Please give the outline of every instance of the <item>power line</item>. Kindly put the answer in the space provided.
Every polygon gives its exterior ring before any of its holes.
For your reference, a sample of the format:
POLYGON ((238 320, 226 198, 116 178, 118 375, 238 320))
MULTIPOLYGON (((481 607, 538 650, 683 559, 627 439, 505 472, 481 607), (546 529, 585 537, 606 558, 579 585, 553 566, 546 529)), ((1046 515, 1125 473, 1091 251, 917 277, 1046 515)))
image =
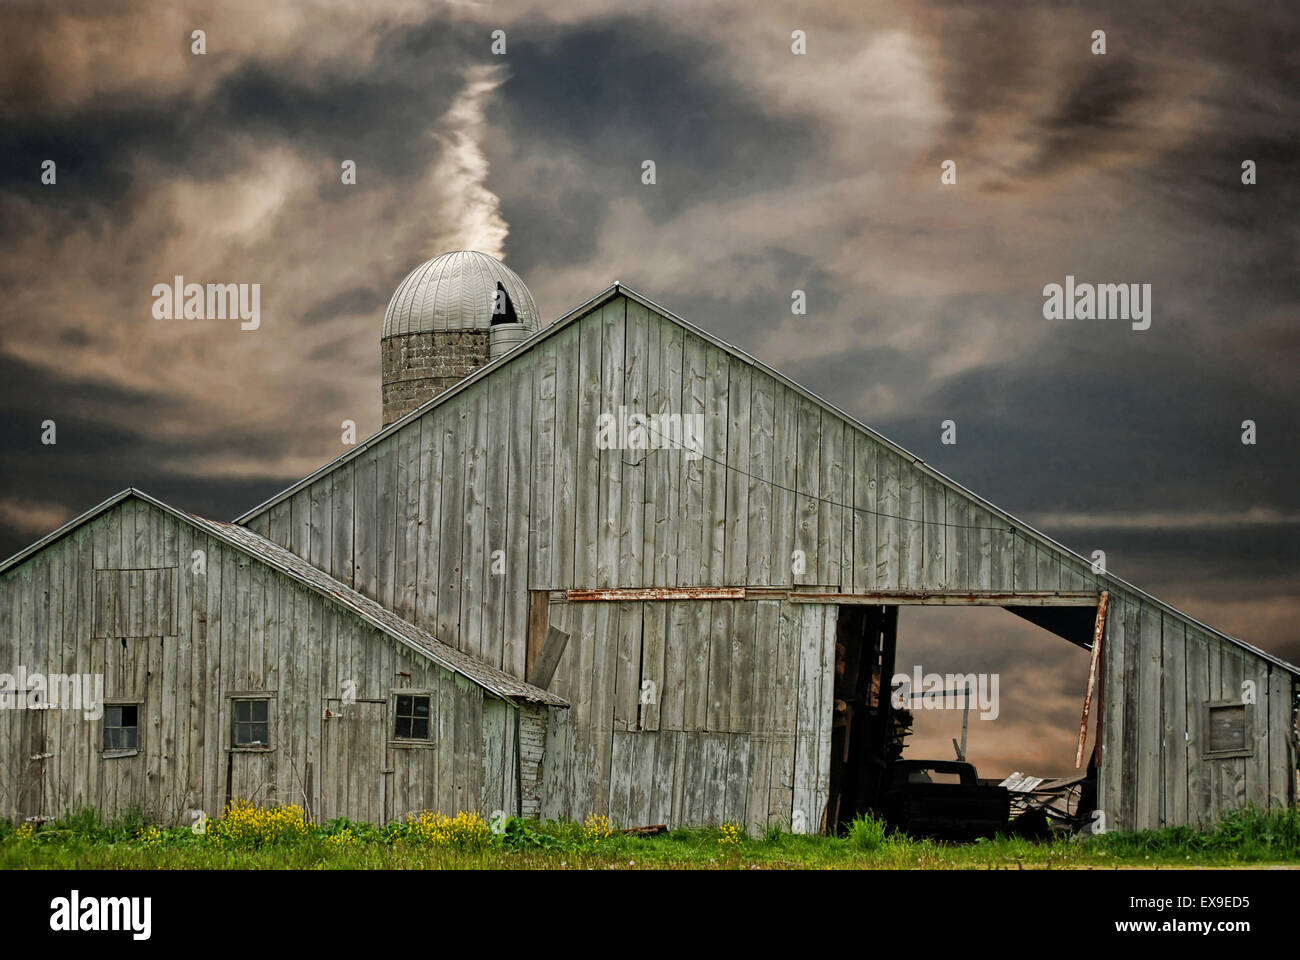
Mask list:
MULTIPOLYGON (((798 497, 811 499, 823 503, 879 517, 918 524, 959 529, 997 530, 1016 535, 1015 527, 999 527, 974 524, 961 524, 896 515, 849 503, 845 503, 789 487, 772 480, 757 476, 745 470, 696 450, 691 450, 672 438, 661 433, 648 423, 642 423, 645 428, 676 447, 646 447, 647 457, 649 452, 668 449, 688 450, 697 457, 708 461, 747 478, 793 494, 798 497)), ((624 459, 623 463, 630 466, 640 466, 646 462, 644 457, 639 463, 631 463, 624 459)))

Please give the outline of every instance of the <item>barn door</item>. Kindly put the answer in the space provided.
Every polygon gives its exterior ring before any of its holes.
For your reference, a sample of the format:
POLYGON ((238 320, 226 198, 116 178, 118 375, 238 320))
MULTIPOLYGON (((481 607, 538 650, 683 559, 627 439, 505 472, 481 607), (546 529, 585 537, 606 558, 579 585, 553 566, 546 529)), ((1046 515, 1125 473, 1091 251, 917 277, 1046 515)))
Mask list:
POLYGON ((17 809, 22 820, 48 819, 46 807, 48 771, 50 758, 48 745, 45 734, 46 726, 46 709, 23 709, 18 712, 20 742, 22 746, 19 780, 17 786, 17 809))
POLYGON ((296 801, 295 797, 279 797, 276 793, 277 780, 276 773, 276 753, 272 751, 232 750, 227 753, 228 765, 228 779, 227 804, 233 800, 243 800, 259 805, 267 805, 277 802, 289 803, 296 801))
POLYGON ((321 802, 321 823, 343 815, 351 820, 381 825, 387 822, 387 711, 388 703, 384 700, 358 700, 345 704, 339 699, 326 700, 324 723, 320 782, 321 802))

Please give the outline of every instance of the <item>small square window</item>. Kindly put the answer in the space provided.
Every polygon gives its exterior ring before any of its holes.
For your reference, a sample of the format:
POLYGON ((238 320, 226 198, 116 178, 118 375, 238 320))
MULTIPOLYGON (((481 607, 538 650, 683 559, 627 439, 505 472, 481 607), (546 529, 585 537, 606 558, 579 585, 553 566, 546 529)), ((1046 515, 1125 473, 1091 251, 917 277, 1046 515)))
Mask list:
POLYGON ((394 738, 425 740, 429 739, 430 697, 426 695, 400 694, 396 698, 394 738))
POLYGON ((233 701, 234 730, 233 745, 237 747, 269 747, 269 699, 241 699, 233 701))
POLYGON ((1209 706, 1209 750, 1211 754, 1245 752, 1248 748, 1246 725, 1246 709, 1244 704, 1226 704, 1209 706))
POLYGON ((138 704, 117 704, 105 706, 104 751, 112 752, 134 751, 138 749, 138 704))

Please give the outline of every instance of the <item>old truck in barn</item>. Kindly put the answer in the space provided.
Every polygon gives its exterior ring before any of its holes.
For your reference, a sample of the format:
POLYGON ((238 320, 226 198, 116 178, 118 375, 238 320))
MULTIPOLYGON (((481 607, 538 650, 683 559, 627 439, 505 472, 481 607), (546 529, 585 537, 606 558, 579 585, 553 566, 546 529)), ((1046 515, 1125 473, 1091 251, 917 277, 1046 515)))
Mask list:
POLYGON ((1010 792, 1004 787, 981 783, 972 764, 963 761, 899 760, 892 763, 887 787, 881 799, 881 812, 892 827, 914 836, 956 840, 969 840, 998 833, 1008 828, 1010 813, 1010 792))

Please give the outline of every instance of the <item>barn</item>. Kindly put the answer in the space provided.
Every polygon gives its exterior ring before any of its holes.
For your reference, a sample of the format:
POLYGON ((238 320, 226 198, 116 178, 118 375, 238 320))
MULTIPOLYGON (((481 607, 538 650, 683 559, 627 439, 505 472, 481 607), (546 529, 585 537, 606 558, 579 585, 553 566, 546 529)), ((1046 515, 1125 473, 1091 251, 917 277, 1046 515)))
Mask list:
POLYGON ((579 818, 605 812, 615 825, 746 823, 750 829, 831 830, 876 804, 900 737, 890 694, 901 605, 1000 606, 1093 654, 1087 698, 1100 735, 1080 755, 1086 801, 1112 830, 1210 823, 1224 810, 1295 803, 1297 667, 1195 620, 1051 541, 783 375, 618 283, 546 327, 518 275, 487 255, 458 251, 417 266, 392 297, 381 335, 384 429, 228 525, 191 516, 127 490, 0 565, 0 660, 34 673, 104 675, 103 717, 56 709, 8 711, 0 720, 7 772, 0 815, 44 818, 87 803, 111 811, 138 805, 166 819, 218 808, 231 796, 305 804, 313 815, 382 821, 422 807, 579 818))
POLYGON ((2 815, 34 820, 93 805, 110 817, 138 809, 163 822, 191 822, 195 811, 219 812, 231 798, 299 804, 317 817, 383 822, 385 810, 499 810, 536 816, 540 810, 539 773, 550 710, 565 708, 565 701, 452 648, 290 553, 243 528, 190 516, 135 490, 125 490, 17 557, 5 576, 0 635, 8 638, 5 660, 25 666, 24 707, 0 712, 6 750, 2 815), (99 709, 85 695, 103 677, 99 709))

